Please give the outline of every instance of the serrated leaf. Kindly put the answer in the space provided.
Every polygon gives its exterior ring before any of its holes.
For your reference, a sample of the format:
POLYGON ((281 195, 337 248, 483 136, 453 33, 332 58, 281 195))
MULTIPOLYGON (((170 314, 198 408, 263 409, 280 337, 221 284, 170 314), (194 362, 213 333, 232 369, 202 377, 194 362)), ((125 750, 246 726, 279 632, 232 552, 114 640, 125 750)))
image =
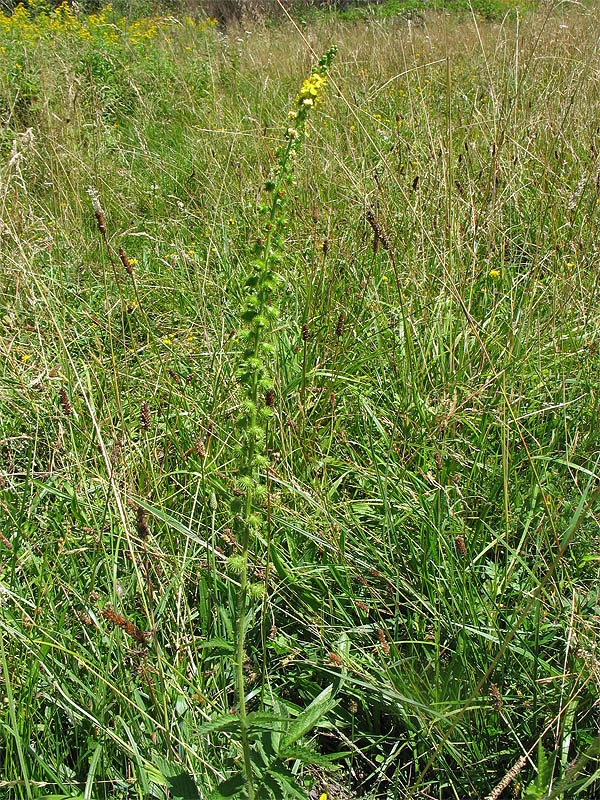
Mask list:
POLYGON ((321 692, 299 716, 292 723, 287 734, 284 738, 283 743, 283 748, 286 748, 293 744, 312 729, 323 716, 335 705, 335 701, 331 698, 333 687, 329 686, 321 692))
POLYGON ((271 792, 273 796, 274 800, 285 800, 285 796, 282 787, 272 776, 268 775, 263 776, 263 783, 271 792))
POLYGON ((297 782, 293 773, 279 762, 270 768, 268 774, 275 779, 285 792, 287 797, 294 797, 300 800, 306 800, 306 793, 297 782))
POLYGON ((268 712, 252 712, 247 715, 247 720, 249 727, 262 730, 270 730, 280 728, 282 723, 286 722, 288 718, 268 712))
POLYGON ((239 794, 244 790, 245 782, 243 777, 240 773, 222 782, 210 795, 210 800, 222 800, 234 797, 239 794))
POLYGON ((204 735, 218 731, 232 731, 239 727, 239 720, 237 716, 230 714, 224 714, 211 721, 205 723, 197 729, 197 734, 204 735))
POLYGON ((153 757, 154 764, 163 779, 162 784, 170 789, 171 796, 180 800, 199 800, 200 797, 195 782, 188 772, 182 769, 181 765, 174 764, 163 757, 155 753, 153 757))
POLYGON ((323 755, 309 748, 296 745, 282 749, 279 754, 280 758, 285 760, 292 759, 297 760, 304 764, 308 764, 315 765, 332 770, 339 769, 338 765, 331 763, 335 760, 348 756, 350 752, 323 755))

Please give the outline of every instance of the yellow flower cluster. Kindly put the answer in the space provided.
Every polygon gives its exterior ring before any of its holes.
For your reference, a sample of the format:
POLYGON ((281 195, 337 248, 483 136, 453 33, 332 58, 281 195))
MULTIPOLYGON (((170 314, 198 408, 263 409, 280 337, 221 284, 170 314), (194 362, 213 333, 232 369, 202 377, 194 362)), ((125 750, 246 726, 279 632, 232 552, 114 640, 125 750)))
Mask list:
POLYGON ((297 102, 299 105, 312 106, 319 98, 327 84, 326 78, 320 74, 315 72, 305 80, 301 87, 298 95, 297 102))
MULTIPOLYGON (((173 23, 172 17, 143 17, 131 22, 127 21, 125 17, 114 19, 112 6, 109 2, 99 13, 87 15, 75 15, 71 9, 68 0, 64 0, 58 7, 49 12, 41 8, 37 8, 40 0, 30 0, 28 9, 20 2, 11 13, 0 12, 0 39, 14 39, 27 42, 45 39, 53 40, 59 34, 72 36, 81 40, 94 40, 97 44, 138 43, 154 38, 160 30, 169 29, 173 23)), ((187 16, 183 19, 186 25, 202 32, 218 24, 218 20, 209 18, 195 22, 191 17, 187 16)))

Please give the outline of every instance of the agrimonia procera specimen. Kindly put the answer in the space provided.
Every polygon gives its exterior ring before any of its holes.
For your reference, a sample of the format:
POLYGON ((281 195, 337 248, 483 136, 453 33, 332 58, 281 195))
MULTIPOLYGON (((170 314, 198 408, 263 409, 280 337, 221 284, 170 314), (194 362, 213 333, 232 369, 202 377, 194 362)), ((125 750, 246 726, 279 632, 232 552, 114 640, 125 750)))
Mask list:
MULTIPOLYGON (((238 576, 239 586, 237 601, 235 637, 235 663, 240 733, 244 764, 244 789, 250 799, 257 797, 257 786, 262 780, 252 756, 249 732, 251 725, 246 708, 244 675, 245 639, 250 606, 262 598, 265 591, 264 583, 249 583, 248 578, 248 553, 260 538, 260 533, 265 523, 261 510, 266 492, 265 472, 267 464, 264 452, 266 427, 273 410, 275 396, 270 368, 275 354, 271 331, 278 316, 278 307, 274 297, 277 286, 286 280, 278 272, 282 259, 286 224, 283 210, 287 189, 292 184, 295 161, 304 138, 307 119, 327 85, 326 74, 338 48, 331 47, 299 89, 294 109, 289 112, 284 141, 277 152, 275 164, 265 187, 269 200, 262 206, 263 228, 255 246, 254 256, 245 283, 242 317, 243 325, 238 334, 240 353, 237 376, 243 395, 237 424, 240 435, 238 481, 232 506, 235 530, 240 551, 229 560, 229 569, 238 576)), ((284 779, 280 772, 276 779, 280 785, 284 779)))

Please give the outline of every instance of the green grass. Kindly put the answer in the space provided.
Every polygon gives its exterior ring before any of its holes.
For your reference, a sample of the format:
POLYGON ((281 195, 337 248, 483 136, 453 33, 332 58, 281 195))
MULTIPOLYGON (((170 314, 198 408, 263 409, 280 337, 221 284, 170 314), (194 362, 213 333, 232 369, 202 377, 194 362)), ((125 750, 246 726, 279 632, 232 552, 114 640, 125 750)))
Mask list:
POLYGON ((241 750, 227 729, 210 732, 208 722, 235 709, 234 642, 236 577, 226 566, 237 549, 231 505, 240 465, 236 420, 242 396, 236 373, 244 284, 256 239, 264 235, 263 192, 301 83, 319 54, 336 42, 339 54, 288 192, 273 370, 276 412, 269 426, 268 519, 250 555, 252 580, 265 580, 264 539, 273 537, 266 600, 256 602, 244 667, 249 711, 264 708, 293 718, 330 684, 338 702, 305 739, 321 757, 309 769, 289 760, 310 798, 484 798, 525 752, 529 757, 501 798, 513 796, 595 796, 598 717, 598 445, 600 316, 598 310, 598 56, 594 20, 597 12, 558 6, 498 21, 428 12, 418 24, 372 14, 368 19, 316 18, 300 32, 288 23, 222 31, 163 20, 153 37, 134 42, 108 19, 86 40, 75 24, 49 38, 0 30, 6 68, 0 74, 1 395, 0 445, 2 681, 0 798, 133 798, 194 796, 168 775, 192 775, 202 799, 240 767, 241 750), (86 189, 96 188, 105 212, 108 248, 102 241, 86 189), (374 250, 369 208, 390 245, 374 250), (119 246, 134 260, 131 278, 116 255, 119 246), (145 508, 149 536, 135 522, 145 508), (150 424, 141 425, 142 403, 149 406, 150 424))

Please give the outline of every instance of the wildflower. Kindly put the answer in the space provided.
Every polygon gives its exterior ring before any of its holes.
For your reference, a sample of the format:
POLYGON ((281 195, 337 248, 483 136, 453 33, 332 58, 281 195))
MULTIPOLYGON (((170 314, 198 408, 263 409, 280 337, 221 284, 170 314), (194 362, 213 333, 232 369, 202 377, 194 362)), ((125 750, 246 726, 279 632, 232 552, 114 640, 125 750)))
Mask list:
POLYGON ((489 277, 493 279, 500 277, 500 270, 496 269, 492 269, 489 273, 489 277))
POLYGON ((326 78, 317 72, 315 72, 305 80, 300 89, 298 96, 297 103, 312 106, 314 102, 320 95, 327 84, 326 78))
POLYGON ((381 279, 383 283, 387 284, 389 281, 389 279, 387 275, 383 275, 381 279))
POLYGON ((324 792, 320 795, 319 800, 328 800, 328 796, 326 792, 324 792))
POLYGON ((172 345, 173 342, 171 338, 167 337, 162 339, 162 342, 167 345, 172 345))

